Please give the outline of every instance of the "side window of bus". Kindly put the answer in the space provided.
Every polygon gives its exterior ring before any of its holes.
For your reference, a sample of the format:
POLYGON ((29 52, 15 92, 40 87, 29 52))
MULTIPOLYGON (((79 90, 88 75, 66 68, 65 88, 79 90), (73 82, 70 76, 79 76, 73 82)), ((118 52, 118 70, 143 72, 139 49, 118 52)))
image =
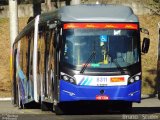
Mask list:
MULTIPOLYGON (((33 66, 33 51, 34 47, 33 49, 34 45, 34 34, 33 30, 27 35, 28 39, 28 49, 29 47, 28 52, 28 57, 29 55, 28 59, 27 72, 27 77, 30 79, 29 77, 31 77, 33 76, 33 72, 32 68, 33 70, 32 64, 33 66)), ((32 79, 33 78, 31 78, 31 79, 32 79)))
POLYGON ((19 58, 18 68, 17 68, 19 72, 19 69, 23 69, 23 42, 21 41, 19 41, 20 43, 19 56, 18 60, 19 58))
POLYGON ((49 30, 47 26, 41 26, 39 30, 39 34, 38 47, 38 65, 37 67, 39 68, 37 68, 40 73, 45 73, 45 79, 46 78, 48 78, 51 76, 49 75, 48 77, 46 77, 49 73, 50 74, 52 73, 50 72, 54 70, 54 55, 53 40, 53 30, 49 30))
MULTIPOLYGON (((24 60, 23 58, 24 63, 23 61, 24 66, 23 70, 25 75, 28 75, 27 74, 27 69, 28 55, 28 40, 26 36, 23 38, 24 42, 23 48, 24 50, 24 60)), ((28 76, 26 76, 26 77, 27 77, 28 76)))
POLYGON ((31 34, 32 33, 28 34, 22 38, 21 39, 19 42, 20 42, 20 46, 19 61, 19 67, 21 68, 17 68, 22 70, 24 75, 25 75, 27 80, 29 79, 29 75, 32 75, 32 68, 33 56, 32 51, 33 53, 33 33, 31 34))
POLYGON ((53 72, 54 68, 54 48, 53 44, 54 38, 53 29, 52 31, 48 31, 48 32, 47 36, 49 37, 46 37, 47 42, 48 40, 47 44, 47 48, 46 48, 48 51, 48 55, 49 69, 51 69, 53 72))
POLYGON ((45 53, 45 45, 44 32, 44 28, 43 27, 39 27, 39 31, 38 46, 38 52, 37 56, 38 54, 37 61, 37 70, 39 74, 43 74, 44 72, 44 61, 45 55, 44 57, 45 53))

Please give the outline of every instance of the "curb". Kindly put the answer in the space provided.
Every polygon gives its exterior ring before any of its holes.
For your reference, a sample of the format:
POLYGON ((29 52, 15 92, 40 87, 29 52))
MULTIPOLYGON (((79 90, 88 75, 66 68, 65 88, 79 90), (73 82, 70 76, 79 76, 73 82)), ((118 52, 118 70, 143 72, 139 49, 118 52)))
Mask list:
POLYGON ((8 98, 0 98, 0 101, 11 101, 11 97, 6 97, 8 98))
POLYGON ((149 98, 153 98, 158 97, 158 94, 152 95, 154 94, 141 94, 141 99, 149 98))

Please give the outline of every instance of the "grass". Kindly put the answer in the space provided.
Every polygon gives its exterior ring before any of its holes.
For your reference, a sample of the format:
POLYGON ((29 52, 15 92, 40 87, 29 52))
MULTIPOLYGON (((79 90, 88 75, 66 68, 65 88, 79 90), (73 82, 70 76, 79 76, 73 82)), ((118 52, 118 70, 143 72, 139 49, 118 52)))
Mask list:
MULTIPOLYGON (((156 81, 157 63, 157 55, 158 37, 158 27, 157 25, 159 21, 160 23, 160 16, 148 15, 144 15, 146 16, 139 16, 140 23, 141 27, 143 27, 149 30, 150 34, 150 38, 151 42, 150 47, 148 54, 144 55, 142 55, 142 82, 143 80, 142 87, 142 93, 145 94, 153 94, 155 93, 156 85, 156 81)), ((7 19, 0 19, 0 74, 0 97, 7 97, 11 96, 11 85, 9 71, 9 57, 10 51, 9 32, 9 20, 7 19)), ((19 21, 19 30, 20 32, 25 25, 26 25, 28 18, 20 18, 19 21)), ((142 34, 141 38, 143 38, 145 35, 142 34)))

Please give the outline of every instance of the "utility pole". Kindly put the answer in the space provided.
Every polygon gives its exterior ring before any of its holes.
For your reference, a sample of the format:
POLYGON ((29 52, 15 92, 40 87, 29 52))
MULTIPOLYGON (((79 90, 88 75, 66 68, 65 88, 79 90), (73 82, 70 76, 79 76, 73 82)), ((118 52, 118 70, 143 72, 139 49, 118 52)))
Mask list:
POLYGON ((15 39, 18 34, 18 13, 17 0, 9 0, 9 15, 10 29, 10 41, 11 49, 13 44, 15 40, 15 39))
POLYGON ((40 14, 41 14, 41 0, 33 0, 33 17, 35 17, 40 14))
POLYGON ((80 4, 81 4, 81 0, 72 0, 71 4, 73 5, 80 4))
MULTIPOLYGON (((13 52, 12 50, 13 44, 17 35, 18 35, 18 13, 17 0, 9 0, 9 17, 10 29, 9 34, 10 32, 10 79, 12 84, 10 85, 16 85, 16 82, 12 80, 12 61, 13 63, 12 58, 13 52)), ((13 89, 12 94, 13 95, 11 96, 16 95, 16 91, 17 90, 13 89)), ((17 103, 15 99, 14 101, 11 102, 15 105, 17 103)), ((13 96, 15 97, 17 96, 13 96)))

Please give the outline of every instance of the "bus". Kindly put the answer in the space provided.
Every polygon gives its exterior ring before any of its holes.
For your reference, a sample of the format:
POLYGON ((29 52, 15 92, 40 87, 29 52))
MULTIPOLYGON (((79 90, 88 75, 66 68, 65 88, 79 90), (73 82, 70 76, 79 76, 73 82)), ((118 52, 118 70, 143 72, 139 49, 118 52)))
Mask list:
POLYGON ((24 106, 32 102, 40 103, 42 111, 48 108, 47 103, 53 104, 53 109, 56 114, 61 114, 68 108, 64 108, 65 104, 70 103, 82 102, 84 101, 98 103, 99 101, 108 102, 110 101, 116 104, 116 106, 120 106, 121 110, 129 111, 132 107, 132 102, 141 102, 141 85, 142 81, 141 72, 141 53, 147 53, 149 48, 149 38, 144 38, 141 47, 140 36, 140 31, 144 32, 139 26, 138 17, 135 15, 130 7, 119 5, 75 5, 71 6, 65 6, 55 11, 39 15, 26 25, 26 26, 17 36, 13 46, 13 52, 12 56, 13 62, 13 83, 12 81, 13 87, 12 93, 13 99, 13 103, 20 108, 24 108, 24 106))

